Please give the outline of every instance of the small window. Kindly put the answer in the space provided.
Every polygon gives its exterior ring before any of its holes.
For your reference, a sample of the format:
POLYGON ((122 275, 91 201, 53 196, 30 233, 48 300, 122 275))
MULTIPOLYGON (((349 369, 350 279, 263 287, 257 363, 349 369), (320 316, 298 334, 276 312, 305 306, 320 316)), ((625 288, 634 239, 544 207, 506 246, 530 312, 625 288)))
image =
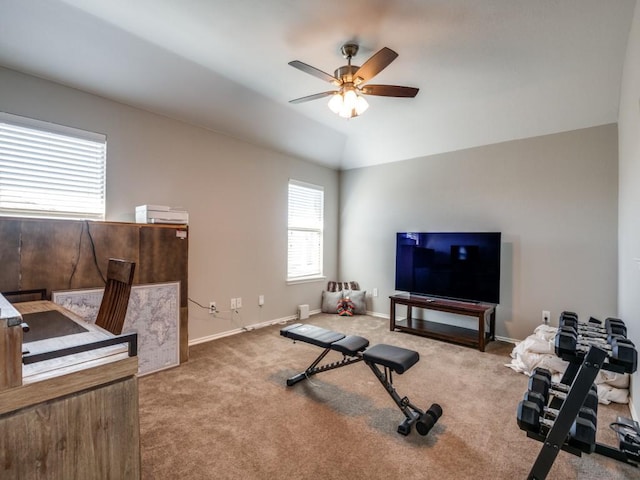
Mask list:
POLYGON ((288 281, 302 281, 321 277, 323 273, 322 267, 323 263, 323 227, 324 205, 324 192, 322 187, 299 182, 294 180, 290 180, 288 190, 288 281))
POLYGON ((89 219, 104 220, 105 208, 106 135, 98 134, 0 112, 0 215, 57 218, 89 219))

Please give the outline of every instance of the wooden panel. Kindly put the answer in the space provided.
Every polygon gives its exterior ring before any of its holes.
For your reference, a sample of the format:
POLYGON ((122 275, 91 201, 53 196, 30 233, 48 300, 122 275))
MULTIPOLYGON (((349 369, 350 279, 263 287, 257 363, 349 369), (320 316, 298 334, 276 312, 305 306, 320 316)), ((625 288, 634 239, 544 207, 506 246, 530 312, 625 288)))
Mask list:
POLYGON ((22 327, 19 325, 8 327, 6 319, 0 319, 0 392, 11 387, 16 387, 22 385, 22 327))
POLYGON ((2 267, 2 272, 0 275, 0 291, 11 291, 20 289, 20 240, 21 224, 20 220, 5 218, 0 221, 0 264, 2 267))
POLYGON ((181 307, 180 310, 180 363, 186 362, 189 358, 188 331, 188 307, 181 307))
POLYGON ((0 275, 0 291, 7 290, 46 288, 49 295, 55 290, 103 288, 110 257, 136 261, 134 284, 141 284, 180 281, 181 331, 180 362, 188 360, 188 251, 187 226, 181 226, 43 219, 17 219, 0 216, 0 259, 3 269, 0 275), (176 234, 178 230, 185 238, 179 238, 176 234))
MULTIPOLYGON (((88 222, 87 227, 87 239, 93 242, 95 247, 97 263, 103 276, 106 280, 109 258, 116 258, 136 262, 136 267, 134 277, 134 283, 152 283, 150 282, 140 282, 137 272, 140 263, 139 252, 140 239, 139 230, 139 225, 135 224, 125 224, 97 222, 88 222)), ((104 285, 104 283, 98 284, 94 283, 93 285, 87 285, 83 284, 73 288, 84 288, 99 285, 104 285)), ((93 254, 91 258, 93 262, 93 254)))
POLYGON ((0 415, 81 391, 137 374, 138 366, 138 357, 128 357, 125 352, 121 357, 110 357, 98 358, 92 363, 88 363, 75 368, 66 369, 60 368, 46 379, 26 383, 21 386, 0 392, 0 415))
MULTIPOLYGON (((76 221, 50 220, 24 220, 21 225, 22 233, 22 243, 20 251, 21 257, 21 289, 44 288, 51 290, 74 288, 74 277, 80 273, 89 271, 82 263, 83 257, 80 256, 80 251, 83 223, 76 221)), ((91 268, 91 279, 95 282, 99 281, 99 275, 91 268)))
POLYGON ((184 227, 167 227, 161 228, 150 226, 141 226, 140 231, 140 254, 139 283, 146 283, 163 282, 181 280, 180 305, 186 308, 188 292, 186 280, 188 276, 188 241, 175 235, 177 231, 188 233, 184 227), (166 254, 171 251, 171 255, 166 254))
POLYGON ((23 409, 0 418, 0 478, 13 478, 25 480, 49 478, 116 479, 140 479, 140 456, 137 377, 128 377, 127 379, 23 409))

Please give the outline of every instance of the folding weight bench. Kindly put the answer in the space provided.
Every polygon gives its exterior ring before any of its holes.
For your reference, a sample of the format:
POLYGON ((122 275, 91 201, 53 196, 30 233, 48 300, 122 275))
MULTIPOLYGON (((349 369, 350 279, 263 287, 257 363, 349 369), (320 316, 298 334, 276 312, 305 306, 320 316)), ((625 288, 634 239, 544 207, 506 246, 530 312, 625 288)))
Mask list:
POLYGON ((380 344, 367 348, 370 342, 363 337, 343 334, 312 325, 296 323, 280 329, 280 334, 295 341, 300 341, 314 345, 324 349, 306 370, 286 380, 287 386, 291 386, 316 374, 362 361, 366 363, 403 413, 406 418, 397 428, 398 433, 407 436, 410 432, 412 425, 416 424, 416 429, 420 435, 426 435, 435 424, 442 414, 442 409, 439 405, 434 403, 427 411, 422 411, 410 402, 408 397, 400 397, 393 385, 392 373, 403 374, 420 360, 418 352, 390 345, 380 344), (341 360, 319 365, 322 361, 332 350, 342 354, 341 360))

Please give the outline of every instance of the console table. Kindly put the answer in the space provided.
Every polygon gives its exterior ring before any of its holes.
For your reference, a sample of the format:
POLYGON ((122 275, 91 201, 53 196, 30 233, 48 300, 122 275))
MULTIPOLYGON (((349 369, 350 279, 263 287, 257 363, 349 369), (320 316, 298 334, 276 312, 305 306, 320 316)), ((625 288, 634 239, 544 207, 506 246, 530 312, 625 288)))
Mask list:
POLYGON ((390 295, 390 331, 397 330, 427 337, 475 347, 484 353, 486 343, 495 339, 495 305, 472 303, 405 294, 390 295), (478 318, 478 330, 472 329, 414 318, 412 316, 412 308, 439 311, 478 318), (396 320, 396 305, 406 305, 407 313, 406 318, 402 320, 396 320), (485 326, 488 322, 489 332, 485 331, 485 326))

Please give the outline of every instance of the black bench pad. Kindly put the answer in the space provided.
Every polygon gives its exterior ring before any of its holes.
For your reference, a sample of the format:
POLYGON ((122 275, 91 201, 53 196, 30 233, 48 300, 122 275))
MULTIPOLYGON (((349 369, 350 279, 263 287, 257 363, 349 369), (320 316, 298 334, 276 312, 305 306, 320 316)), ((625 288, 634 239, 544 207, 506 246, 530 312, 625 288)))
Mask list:
POLYGON ((362 337, 353 335, 348 335, 342 339, 335 342, 331 344, 331 349, 337 351, 346 355, 355 356, 359 352, 363 351, 367 348, 369 344, 368 340, 362 337))
POLYGON ((363 358, 365 362, 370 363, 379 364, 389 368, 399 374, 403 373, 419 361, 419 356, 418 352, 394 346, 383 344, 379 344, 370 348, 363 353, 363 358))
POLYGON ((293 340, 297 340, 312 344, 324 348, 329 348, 333 343, 343 339, 346 335, 312 325, 296 323, 285 327, 280 330, 281 336, 284 336, 293 340))

